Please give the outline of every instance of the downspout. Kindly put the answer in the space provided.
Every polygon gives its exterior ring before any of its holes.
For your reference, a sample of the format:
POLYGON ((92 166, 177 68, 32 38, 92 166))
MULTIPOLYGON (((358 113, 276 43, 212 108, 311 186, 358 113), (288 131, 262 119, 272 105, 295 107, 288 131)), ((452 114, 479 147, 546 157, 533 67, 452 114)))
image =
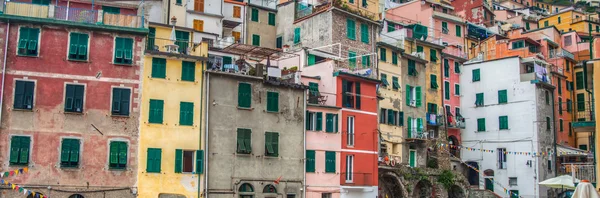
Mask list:
POLYGON ((552 121, 553 133, 554 137, 553 138, 553 148, 554 150, 553 155, 554 159, 552 161, 554 168, 554 174, 555 176, 558 175, 558 167, 556 166, 557 158, 557 138, 556 121, 555 103, 555 99, 554 90, 552 93, 552 112, 553 118, 554 120, 552 121))
MULTIPOLYGON (((165 24, 166 22, 166 24, 170 24, 170 13, 171 9, 170 11, 171 4, 171 0, 167 0, 168 5, 167 6, 167 16, 165 24)), ((174 27, 176 24, 173 24, 174 27)))
MULTIPOLYGON (((199 150, 202 150, 202 108, 202 103, 204 87, 204 78, 201 83, 200 102, 200 123, 199 132, 200 130, 199 139, 199 150)), ((200 198, 202 193, 201 190, 201 183, 200 174, 198 174, 198 198, 200 198)), ((204 74, 204 61, 202 61, 201 64, 201 73, 204 74)), ((204 162, 205 164, 207 160, 206 153, 205 151, 204 156, 204 162)), ((206 177, 208 171, 206 170, 208 169, 204 169, 203 168, 205 177, 206 177)), ((207 142, 209 141, 204 141, 207 142)), ((205 150, 206 151, 206 147, 205 150)))
POLYGON ((204 77, 203 82, 206 81, 206 104, 205 102, 206 106, 205 112, 206 110, 205 121, 206 119, 205 128, 205 150, 204 154, 205 160, 204 159, 205 166, 205 170, 204 174, 205 180, 204 186, 205 184, 205 193, 206 191, 205 197, 209 197, 208 184, 208 179, 209 173, 208 175, 209 165, 208 163, 209 151, 208 130, 209 126, 209 115, 208 117, 209 110, 210 80, 209 82, 210 74, 208 73, 204 73, 205 75, 205 79, 204 77))
MULTIPOLYGON (((0 89, 0 108, 2 107, 3 107, 3 100, 4 92, 5 78, 7 59, 7 49, 9 41, 8 39, 10 32, 10 22, 8 22, 7 25, 6 36, 5 40, 4 55, 2 73, 2 80, 0 89)), ((1 108, 0 110, 0 123, 2 119, 2 113, 1 108)))
MULTIPOLYGON (((304 120, 303 126, 302 127, 304 130, 303 136, 304 140, 304 150, 303 155, 304 155, 303 159, 306 159, 307 140, 306 137, 306 113, 303 113, 305 117, 304 120)), ((302 160, 304 161, 304 165, 303 167, 304 171, 303 178, 303 190, 302 195, 303 193, 303 198, 306 198, 307 185, 306 182, 306 160, 302 160)), ((307 110, 307 96, 306 98, 307 93, 305 89, 303 92, 303 99, 304 112, 308 111, 307 110)))

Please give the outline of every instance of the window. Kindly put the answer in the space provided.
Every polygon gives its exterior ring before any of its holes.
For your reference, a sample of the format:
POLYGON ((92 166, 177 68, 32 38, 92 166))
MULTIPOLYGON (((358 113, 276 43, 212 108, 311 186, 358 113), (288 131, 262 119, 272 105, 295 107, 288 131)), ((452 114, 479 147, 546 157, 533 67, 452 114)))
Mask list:
POLYGON ((352 155, 347 155, 346 158, 346 178, 345 176, 346 182, 347 182, 351 183, 353 180, 353 168, 354 156, 352 155))
POLYGON ((241 7, 239 6, 233 6, 233 17, 236 18, 241 18, 241 7))
POLYGON ((456 96, 460 96, 460 85, 459 84, 455 84, 455 94, 456 96))
POLYGON ((585 111, 585 97, 584 93, 580 93, 576 95, 577 105, 577 111, 585 111))
POLYGON ((239 83, 238 90, 238 107, 245 108, 250 108, 251 106, 251 93, 252 89, 250 84, 246 83, 239 83))
POLYGON ((517 181, 517 177, 509 177, 509 186, 517 186, 518 182, 517 181))
POLYGON ((526 30, 530 30, 530 23, 529 22, 525 22, 526 30))
POLYGON ((398 90, 400 87, 399 82, 397 81, 399 81, 398 77, 394 76, 392 78, 392 82, 393 88, 394 90, 398 90))
POLYGON ((38 50, 39 36, 40 30, 39 28, 35 28, 21 27, 19 30, 18 54, 18 55, 31 56, 37 56, 38 54, 38 50))
POLYGON ((584 79, 583 72, 576 72, 576 88, 577 90, 581 90, 584 89, 584 79))
POLYGON ((501 169, 505 169, 507 168, 506 157, 506 148, 498 148, 497 151, 498 156, 497 160, 498 168, 501 169))
POLYGON ((28 165, 29 159, 30 141, 31 143, 30 137, 24 136, 13 136, 11 137, 10 154, 10 165, 28 165))
POLYGON ((162 100, 150 99, 149 104, 150 102, 149 111, 149 118, 148 122, 150 123, 157 124, 162 124, 163 122, 163 117, 164 101, 162 100))
MULTIPOLYGON (((570 34, 569 36, 565 36, 563 40, 564 40, 564 46, 571 46, 572 44, 572 37, 570 34)), ((567 63, 568 65, 568 62, 567 63)), ((568 69, 567 70, 568 72, 568 69)))
POLYGON ((33 106, 34 97, 34 93, 35 83, 30 81, 25 81, 17 80, 15 83, 14 103, 13 108, 16 109, 32 110, 33 106))
POLYGON ((406 101, 408 106, 419 107, 420 107, 422 103, 422 99, 421 88, 420 86, 416 87, 413 87, 407 84, 406 87, 406 101))
POLYGON ((336 152, 334 151, 325 151, 325 172, 328 173, 335 173, 336 171, 336 152))
POLYGON ((160 173, 161 171, 161 155, 162 149, 158 148, 148 148, 147 151, 147 163, 146 172, 149 173, 160 173))
POLYGON ((359 109, 361 109, 361 89, 360 82, 353 82, 343 79, 342 82, 342 103, 343 107, 359 109))
POLYGON ((549 92, 547 91, 545 91, 545 100, 547 105, 551 104, 550 103, 550 99, 549 92))
POLYGON ((347 142, 347 146, 354 146, 354 117, 350 116, 348 116, 347 119, 347 138, 346 136, 347 142))
POLYGON ((129 116, 129 110, 131 89, 123 88, 113 88, 112 93, 112 114, 113 116, 117 115, 122 116, 129 116))
POLYGON ((61 150, 61 164, 60 162, 61 167, 77 167, 79 164, 80 143, 80 139, 72 139, 64 138, 66 139, 62 139, 61 150))
POLYGON ((367 0, 362 0, 362 6, 363 8, 367 8, 368 6, 367 0))
POLYGON ((499 104, 503 104, 507 103, 507 90, 499 90, 498 93, 498 102, 499 104))
POLYGON ((549 25, 549 21, 545 20, 547 21, 544 21, 544 27, 548 27, 549 25))
POLYGON ((76 112, 81 113, 83 110, 84 90, 84 86, 82 85, 67 84, 66 86, 65 93, 65 104, 64 108, 65 112, 76 112))
POLYGON ((260 46, 260 35, 253 34, 252 37, 252 45, 256 46, 260 46))
POLYGON ((361 24, 361 41, 364 43, 368 44, 369 42, 369 29, 367 24, 361 24))
POLYGON ((388 110, 387 111, 387 124, 392 125, 396 125, 396 119, 397 111, 395 111, 390 109, 388 110))
POLYGON ((152 57, 152 66, 151 77, 154 78, 166 78, 166 59, 160 58, 152 57))
POLYGON ((194 11, 203 12, 204 12, 204 0, 194 0, 194 11))
POLYGON ((562 84, 560 80, 561 79, 557 80, 557 91, 560 96, 562 93, 562 84))
POLYGON ((347 38, 353 40, 354 40, 356 39, 355 30, 356 32, 355 27, 355 21, 350 19, 347 19, 347 38))
MULTIPOLYGON (((570 69, 570 62, 569 61, 565 61, 565 65, 566 71, 569 71, 570 69)), ((568 84, 568 81, 567 82, 568 84)))
POLYGON ((195 80, 195 62, 182 61, 182 73, 181 80, 184 81, 194 82, 195 80))
POLYGON ((294 29, 294 44, 296 44, 300 43, 301 31, 302 30, 298 27, 294 29))
POLYGON ((123 38, 117 37, 115 40, 115 52, 114 63, 119 64, 132 64, 133 54, 133 39, 129 38, 123 38))
POLYGON ((258 9, 254 8, 252 8, 251 11, 251 21, 258 22, 259 20, 259 13, 258 9))
POLYGON ((431 81, 430 84, 430 88, 433 89, 437 89, 439 87, 437 83, 437 76, 435 74, 431 74, 430 77, 431 81))
POLYGON ((332 193, 322 193, 321 196, 321 198, 332 198, 332 193))
POLYGON ((128 150, 127 142, 119 141, 112 141, 110 142, 109 157, 109 168, 112 169, 125 169, 127 164, 128 158, 127 156, 128 150))
POLYGON ((558 23, 561 23, 561 17, 559 15, 558 19, 558 23))
POLYGON ((444 84, 444 91, 445 99, 448 100, 450 99, 450 83, 447 81, 445 81, 444 84))
POLYGON ((549 130, 551 129, 551 121, 550 117, 546 117, 546 129, 549 130))
POLYGON ((397 65, 398 65, 398 56, 396 52, 394 51, 392 51, 392 64, 397 65))
POLYGON ((524 40, 520 40, 512 42, 512 48, 513 50, 523 48, 525 47, 525 43, 524 40))
POLYGON ((449 31, 447 26, 447 22, 442 21, 441 23, 442 27, 442 33, 444 34, 448 34, 449 31))
POLYGON ((383 73, 379 74, 381 75, 382 86, 385 87, 387 87, 389 84, 387 80, 387 75, 383 73))
POLYGON ((381 108, 380 112, 379 116, 380 114, 380 122, 378 123, 382 123, 385 124, 386 122, 386 115, 387 109, 383 108, 381 108))
POLYGON ((563 120, 564 119, 560 119, 559 122, 559 131, 562 132, 564 131, 563 120))
POLYGON ((438 109, 437 104, 431 103, 427 103, 427 113, 436 114, 437 116, 438 112, 438 109))
POLYGON ((272 132, 265 132, 265 156, 276 157, 278 156, 279 134, 280 133, 272 132))
POLYGON ((430 61, 435 62, 437 62, 438 58, 437 60, 437 54, 435 49, 430 49, 430 61))
POLYGON ((316 168, 316 166, 315 159, 316 155, 314 150, 306 150, 306 172, 309 172, 314 173, 316 168))
POLYGON ((402 112, 398 112, 398 120, 397 125, 399 126, 403 126, 404 124, 403 125, 404 121, 404 113, 402 112))
POLYGON ((370 55, 364 55, 366 56, 362 56, 362 61, 361 61, 363 68, 367 68, 370 67, 370 55))
POLYGON ((477 93, 476 96, 475 106, 478 107, 484 106, 484 93, 477 93))
POLYGON ((277 92, 267 92, 267 112, 278 112, 279 108, 279 93, 277 92))
POLYGON ((79 33, 71 32, 70 35, 69 55, 68 58, 70 60, 83 60, 83 61, 87 60, 88 44, 88 38, 89 38, 88 34, 79 33))
MULTIPOLYGON (((102 7, 103 12, 113 14, 120 14, 120 8, 117 7, 103 6, 102 7)), ((177 4, 181 5, 181 0, 178 0, 177 3, 177 4)))
POLYGON ((408 75, 411 76, 417 76, 416 63, 414 60, 410 60, 409 58, 408 63, 408 75))
POLYGON ((270 13, 269 11, 268 16, 268 24, 274 26, 275 26, 276 22, 276 17, 275 13, 270 13))
POLYGON ((278 49, 282 49, 282 44, 283 46, 282 42, 283 44, 282 36, 278 36, 276 39, 276 48, 278 49))
POLYGON ((325 132, 329 132, 333 133, 334 132, 338 132, 338 115, 336 114, 327 113, 326 116, 326 128, 325 132))
POLYGON ((482 132, 486 131, 485 120, 485 118, 478 118, 477 121, 477 130, 478 132, 482 132))
POLYGON ((558 108, 558 111, 561 116, 563 112, 562 111, 562 98, 559 97, 558 100, 558 106, 557 104, 558 108))
POLYGON ((423 46, 421 46, 417 45, 417 52, 423 52, 424 50, 423 46))
POLYGON ((461 37, 462 35, 461 30, 461 26, 457 25, 456 25, 455 29, 456 27, 456 35, 457 37, 461 37))
POLYGON ((509 129, 508 126, 508 116, 500 116, 499 119, 499 129, 501 130, 505 129, 509 129))
POLYGON ((380 60, 385 62, 387 59, 386 49, 384 48, 380 48, 380 55, 379 53, 380 57, 380 60))
POLYGON ((572 101, 569 99, 566 100, 566 105, 567 107, 566 108, 567 112, 570 112, 568 113, 572 112, 572 101))
MULTIPOLYGON (((317 112, 312 112, 306 111, 306 130, 318 131, 317 130, 317 126, 316 126, 318 122, 317 119, 317 112)), ((318 112, 322 114, 322 112, 318 112)), ((320 120, 322 120, 322 116, 321 118, 320 120)))
POLYGON ((587 151, 587 145, 583 144, 578 146, 579 148, 580 149, 586 151, 587 151))
POLYGON ((473 82, 477 82, 480 81, 480 69, 475 69, 473 70, 472 71, 472 80, 473 82))
POLYGON ((249 154, 252 152, 251 137, 251 129, 247 129, 239 128, 237 130, 237 153, 245 154, 249 154))
POLYGON ((194 103, 192 102, 180 102, 180 114, 179 125, 186 126, 191 126, 193 125, 194 107, 194 103))
POLYGON ((193 29, 198 31, 203 32, 204 22, 205 21, 201 20, 194 19, 193 22, 193 29))
POLYGON ((444 77, 447 77, 445 78, 449 77, 449 61, 448 59, 444 59, 444 77))

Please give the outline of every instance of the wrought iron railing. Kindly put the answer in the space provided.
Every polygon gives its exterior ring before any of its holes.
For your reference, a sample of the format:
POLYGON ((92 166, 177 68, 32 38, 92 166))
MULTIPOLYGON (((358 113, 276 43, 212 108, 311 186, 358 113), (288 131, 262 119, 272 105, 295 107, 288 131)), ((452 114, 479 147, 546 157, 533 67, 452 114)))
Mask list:
POLYGON ((62 20, 83 23, 96 24, 98 19, 98 11, 94 10, 83 9, 77 8, 71 8, 64 6, 55 6, 54 9, 54 14, 53 18, 58 20, 62 20))
POLYGON ((574 177, 575 179, 582 180, 588 180, 593 183, 597 182, 596 181, 595 171, 594 170, 595 166, 591 163, 562 163, 559 168, 558 173, 559 171, 559 175, 565 175, 563 174, 575 176, 574 177))
POLYGON ((594 101, 588 101, 585 100, 581 101, 575 101, 576 121, 583 122, 595 121, 594 106, 594 101))
POLYGON ((160 52, 173 53, 189 55, 196 56, 200 56, 202 52, 200 47, 197 47, 202 44, 184 40, 173 40, 161 38, 149 37, 148 36, 147 41, 146 50, 152 52, 160 52))

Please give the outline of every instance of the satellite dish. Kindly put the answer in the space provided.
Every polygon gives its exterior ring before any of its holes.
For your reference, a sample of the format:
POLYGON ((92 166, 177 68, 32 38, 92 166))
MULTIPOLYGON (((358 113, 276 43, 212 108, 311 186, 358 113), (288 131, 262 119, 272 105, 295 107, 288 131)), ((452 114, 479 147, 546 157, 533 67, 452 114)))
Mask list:
POLYGON ((425 1, 421 1, 421 5, 425 5, 426 2, 425 1))

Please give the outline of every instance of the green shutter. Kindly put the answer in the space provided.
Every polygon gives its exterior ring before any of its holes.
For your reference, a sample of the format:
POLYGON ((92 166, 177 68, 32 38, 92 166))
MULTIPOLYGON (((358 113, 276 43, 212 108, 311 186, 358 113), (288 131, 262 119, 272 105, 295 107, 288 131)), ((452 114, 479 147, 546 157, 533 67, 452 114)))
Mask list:
POLYGON ((385 112, 388 111, 384 108, 382 108, 380 109, 379 118, 379 123, 381 123, 385 124, 386 122, 385 118, 386 114, 385 112))
POLYGON ((253 34, 252 37, 252 45, 256 46, 260 46, 260 35, 253 34))
POLYGON ((126 142, 118 142, 121 143, 117 145, 119 145, 118 154, 119 162, 118 162, 120 167, 125 168, 128 160, 127 154, 128 156, 128 146, 126 142))
POLYGON ((154 47, 159 47, 155 45, 156 33, 156 29, 154 27, 150 27, 149 29, 149 33, 147 39, 146 50, 150 50, 154 51, 159 49, 154 47))
POLYGON ((486 130, 485 123, 485 118, 481 118, 477 119, 477 131, 480 131, 481 132, 486 130))
POLYGON ((389 84, 387 80, 387 75, 383 73, 379 74, 381 75, 382 86, 385 87, 387 87, 389 84))
POLYGON ((161 171, 161 156, 162 150, 159 148, 148 148, 147 153, 148 154, 147 159, 147 165, 146 172, 151 173, 160 173, 161 171))
POLYGON ((192 126, 193 124, 194 108, 194 104, 191 102, 180 102, 180 115, 179 124, 183 126, 192 126))
POLYGON ((336 171, 336 152, 332 151, 325 151, 325 172, 328 173, 335 173, 336 171))
POLYGON ((557 91, 559 95, 562 94, 562 84, 560 78, 557 80, 557 91))
POLYGON ((385 48, 380 48, 380 60, 385 62, 387 58, 386 56, 387 54, 385 53, 387 53, 385 48))
POLYGON ((279 108, 279 93, 277 92, 267 92, 267 111, 270 112, 278 112, 279 108))
POLYGON ((450 83, 447 81, 445 81, 444 84, 444 91, 445 99, 448 100, 450 99, 450 83))
POLYGON ((346 92, 348 86, 347 84, 348 82, 344 79, 342 79, 342 91, 341 89, 342 93, 341 92, 342 100, 342 106, 346 106, 346 105, 348 102, 348 100, 346 92))
POLYGON ((410 94, 410 87, 411 89, 410 85, 407 84, 406 87, 405 91, 406 99, 406 105, 409 106, 410 106, 411 95, 410 94))
POLYGON ((279 133, 272 133, 271 138, 271 144, 273 147, 274 152, 273 156, 277 157, 278 155, 278 150, 279 146, 278 148, 279 140, 279 133))
POLYGON ((338 132, 338 119, 339 119, 337 114, 334 114, 334 132, 338 132))
POLYGON ((364 43, 368 44, 369 42, 369 32, 367 24, 361 24, 361 41, 364 43))
POLYGON ((472 81, 475 82, 480 81, 480 69, 476 69, 472 70, 472 81))
POLYGON ((308 57, 308 66, 314 65, 316 60, 315 61, 315 56, 311 54, 309 54, 308 57))
POLYGON ((114 63, 119 64, 132 64, 133 54, 133 39, 129 38, 121 38, 117 37, 115 40, 115 46, 114 63))
POLYGON ((449 77, 449 61, 448 59, 444 59, 444 77, 449 77))
POLYGON ((398 121, 397 125, 399 126, 403 126, 404 124, 404 113, 402 112, 398 112, 398 121))
POLYGON ((457 25, 456 26, 456 36, 458 37, 462 37, 461 28, 461 26, 457 25))
POLYGON ((305 130, 310 130, 311 123, 310 122, 310 113, 309 111, 305 111, 305 130))
POLYGON ((355 104, 355 108, 357 109, 361 109, 361 97, 363 97, 359 94, 361 94, 361 86, 360 82, 355 82, 355 95, 356 93, 355 101, 356 99, 355 104))
POLYGON ((585 95, 582 93, 580 93, 576 95, 577 105, 577 111, 585 111, 585 95))
POLYGON ((460 65, 456 60, 454 63, 455 68, 454 66, 455 73, 458 73, 456 74, 460 73, 460 65))
POLYGON ((438 58, 437 60, 437 51, 435 49, 431 48, 430 51, 430 61, 435 62, 437 62, 438 58))
POLYGON ((163 114, 164 102, 165 101, 161 100, 150 99, 149 116, 149 123, 162 124, 163 122, 163 114))
POLYGON ((552 125, 550 117, 546 117, 546 129, 549 130, 551 129, 551 123, 552 125))
POLYGON ((447 22, 442 21, 442 33, 447 34, 448 34, 448 30, 449 31, 447 26, 447 22))
POLYGON ((393 117, 395 116, 393 115, 394 111, 392 110, 387 110, 387 124, 395 124, 393 123, 394 119, 393 117))
POLYGON ((175 154, 175 159, 174 172, 177 173, 181 173, 182 171, 183 152, 181 149, 180 149, 176 149, 175 154))
POLYGON ((313 150, 306 150, 306 172, 310 172, 314 173, 315 171, 315 151, 313 150))
POLYGON ((237 131, 237 147, 236 152, 239 153, 246 153, 246 148, 244 139, 245 137, 245 130, 243 129, 238 128, 237 131))
POLYGON ((182 81, 186 81, 193 82, 195 81, 195 66, 196 68, 195 62, 192 62, 182 61, 182 73, 181 77, 182 81))
POLYGON ((273 156, 274 152, 273 144, 272 143, 273 133, 269 132, 265 132, 265 155, 268 156, 273 156))
POLYGON ((362 61, 361 61, 363 68, 367 68, 370 67, 370 56, 368 55, 364 55, 366 56, 362 56, 362 61))
POLYGON ((499 129, 508 129, 508 116, 500 116, 499 119, 499 129))
POLYGON ((498 93, 498 102, 499 104, 506 103, 507 103, 507 90, 499 90, 498 93))
POLYGON ((484 94, 482 93, 478 93, 476 94, 476 98, 475 105, 478 106, 483 106, 484 104, 484 94))
POLYGON ((276 17, 275 13, 270 13, 269 11, 268 16, 268 24, 274 26, 275 26, 276 22, 275 24, 276 17))
POLYGON ((204 151, 202 150, 197 150, 196 153, 196 174, 203 174, 204 170, 204 151))
POLYGON ((299 27, 298 27, 294 29, 294 44, 296 44, 300 43, 301 33, 301 31, 299 27))
POLYGON ((334 124, 333 117, 334 119, 334 114, 326 113, 326 130, 324 131, 329 132, 334 132, 334 127, 333 122, 334 124))
POLYGON ((80 146, 79 144, 79 140, 75 139, 63 139, 61 145, 61 167, 77 167, 79 163, 79 150, 80 146))
POLYGON ((394 90, 396 90, 400 88, 399 82, 397 81, 399 81, 398 77, 394 76, 392 78, 392 85, 394 90))
POLYGON ((455 84, 455 95, 459 96, 460 94, 460 85, 459 84, 455 84))
POLYGON ((416 100, 416 107, 418 107, 422 106, 422 97, 421 88, 422 87, 418 86, 416 88, 415 86, 416 100))
POLYGON ((112 115, 117 115, 128 116, 129 114, 130 94, 131 89, 113 88, 112 109, 112 115))
POLYGON ((526 30, 530 30, 530 26, 529 22, 525 22, 526 28, 526 30))
POLYGON ((392 51, 392 64, 397 65, 398 65, 398 56, 396 52, 392 51))
POLYGON ((423 52, 424 50, 423 46, 417 46, 417 52, 423 52))
POLYGON ((348 53, 349 63, 349 67, 353 69, 356 68, 356 52, 350 51, 348 53))
POLYGON ((322 122, 323 124, 322 119, 323 119, 322 116, 322 112, 316 112, 316 127, 315 131, 322 131, 322 122))
POLYGON ((584 89, 584 79, 583 72, 576 72, 576 88, 577 90, 581 90, 584 89))
POLYGON ((252 8, 251 11, 251 20, 255 22, 258 22, 259 20, 259 13, 258 9, 254 8, 252 8))
POLYGON ((412 138, 413 137, 412 132, 412 118, 409 116, 407 119, 407 136, 408 138, 412 138))
POLYGON ((40 29, 36 28, 21 27, 20 29, 18 47, 18 53, 19 55, 30 56, 36 56, 38 55, 38 51, 39 35, 40 29))
POLYGON ((354 40, 356 39, 355 30, 356 32, 355 27, 355 21, 350 19, 347 19, 347 38, 353 40, 354 40))
POLYGON ((244 136, 244 145, 246 146, 245 150, 247 151, 245 152, 251 153, 252 149, 251 140, 251 130, 249 129, 245 129, 244 136))
POLYGON ((119 142, 116 142, 114 141, 110 143, 109 156, 109 165, 111 168, 115 167, 118 163, 119 142))
POLYGON ((251 106, 251 85, 247 83, 239 83, 238 92, 238 107, 246 108, 250 108, 251 106))
POLYGON ((417 120, 417 125, 414 127, 416 127, 418 132, 422 132, 423 130, 423 123, 422 118, 416 118, 417 120))
POLYGON ((152 66, 151 77, 156 78, 165 78, 166 76, 166 59, 153 57, 152 60, 152 66))

